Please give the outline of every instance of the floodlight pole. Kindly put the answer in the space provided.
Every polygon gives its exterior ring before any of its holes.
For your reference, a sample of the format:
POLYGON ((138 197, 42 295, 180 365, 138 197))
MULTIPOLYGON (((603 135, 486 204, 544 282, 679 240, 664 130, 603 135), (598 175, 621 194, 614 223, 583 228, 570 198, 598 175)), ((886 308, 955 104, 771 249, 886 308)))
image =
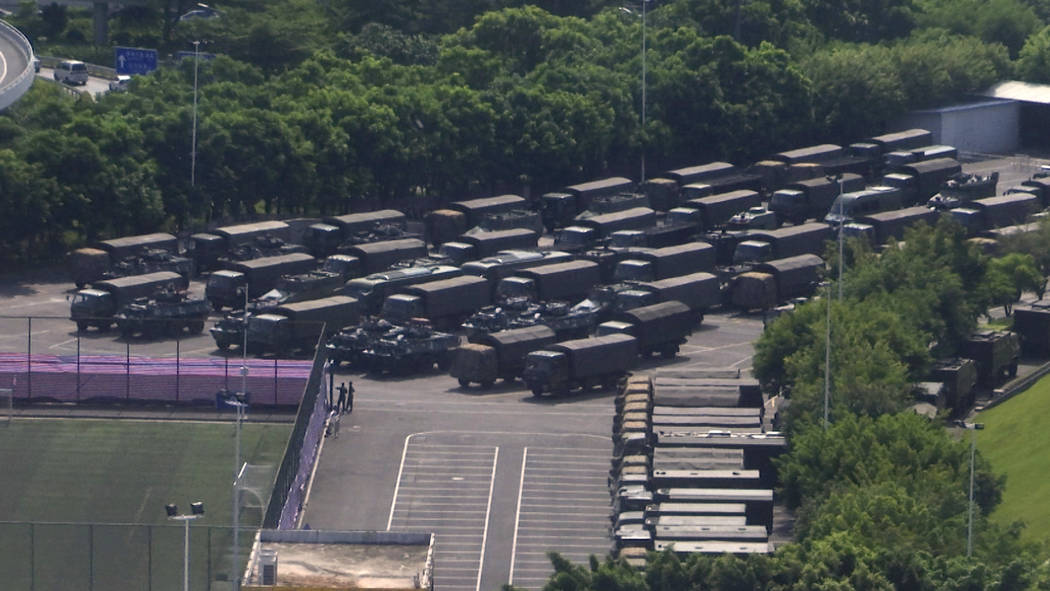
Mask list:
POLYGON ((189 591, 189 575, 190 553, 189 555, 190 539, 189 531, 190 522, 203 516, 202 514, 183 514, 179 515, 168 516, 171 521, 182 521, 184 525, 184 560, 183 591, 189 591))
POLYGON ((974 509, 975 457, 975 452, 976 430, 971 433, 970 460, 970 472, 969 493, 968 516, 967 539, 967 558, 972 557, 972 543, 973 525, 974 509))
POLYGON ((838 300, 842 301, 842 294, 843 286, 842 282, 843 264, 843 229, 844 219, 842 215, 842 203, 843 187, 842 176, 838 174, 837 181, 838 179, 839 191, 840 212, 838 231, 838 300))
POLYGON ((194 80, 193 103, 192 137, 191 150, 191 187, 195 187, 195 179, 197 136, 197 125, 198 81, 199 51, 200 40, 193 41, 194 48, 194 80))
POLYGON ((647 87, 647 4, 649 0, 641 0, 642 10, 642 50, 641 54, 642 70, 641 111, 641 118, 642 136, 640 182, 644 182, 646 178, 645 162, 646 158, 646 117, 647 97, 646 98, 647 87))
POLYGON ((831 293, 829 284, 829 289, 827 289, 824 296, 827 300, 826 305, 826 332, 824 388, 823 427, 826 432, 829 427, 829 411, 830 389, 830 359, 831 337, 831 293))

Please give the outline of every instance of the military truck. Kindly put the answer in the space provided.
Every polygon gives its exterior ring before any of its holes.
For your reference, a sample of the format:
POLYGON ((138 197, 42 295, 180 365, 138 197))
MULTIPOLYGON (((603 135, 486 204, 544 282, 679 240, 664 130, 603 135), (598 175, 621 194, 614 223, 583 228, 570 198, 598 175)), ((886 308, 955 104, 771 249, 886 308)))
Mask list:
POLYGON ((807 162, 808 163, 818 163, 827 160, 833 160, 843 155, 843 147, 833 144, 821 144, 780 152, 772 155, 770 159, 787 163, 789 164, 807 162))
POLYGON ((1031 215, 1039 211, 1040 205, 1037 197, 1027 193, 1012 193, 1012 194, 975 200, 963 206, 948 211, 966 230, 969 235, 975 235, 984 230, 1001 227, 1020 224, 1028 220, 1031 215))
POLYGON ((296 253, 309 254, 305 246, 291 243, 277 236, 269 235, 254 236, 250 241, 232 246, 217 260, 216 267, 225 269, 228 263, 251 260, 268 257, 281 256, 296 253))
POLYGON ((933 135, 930 131, 919 128, 910 129, 887 133, 864 140, 865 143, 869 143, 877 145, 883 154, 898 150, 916 148, 931 144, 933 140, 933 135))
POLYGON ((735 174, 739 172, 738 168, 733 164, 726 162, 712 162, 704 164, 680 168, 667 171, 657 175, 660 177, 670 179, 674 181, 680 186, 684 186, 692 183, 697 183, 709 179, 728 176, 735 174))
POLYGON ((735 214, 761 205, 761 195, 755 190, 735 190, 729 192, 716 194, 685 200, 681 206, 699 211, 702 218, 702 230, 709 231, 725 225, 735 214))
POLYGON ((991 388, 996 386, 1005 379, 1016 377, 1017 373, 1020 350, 1020 341, 1016 333, 1009 331, 981 331, 971 335, 968 339, 964 340, 960 348, 960 356, 974 360, 977 367, 978 383, 983 386, 991 388))
POLYGON ((868 236, 863 227, 866 226, 871 228, 870 234, 873 240, 873 246, 885 244, 892 240, 902 240, 907 229, 921 222, 931 226, 935 226, 940 213, 927 207, 910 207, 904 209, 889 211, 858 217, 853 225, 855 230, 859 230, 868 236))
POLYGON ((448 371, 452 363, 454 352, 459 344, 459 337, 453 334, 435 331, 429 321, 419 318, 414 318, 402 326, 395 326, 374 340, 370 347, 361 352, 362 363, 372 372, 405 375, 409 373, 431 371, 436 364, 441 371, 448 371))
POLYGON ((575 216, 587 210, 594 198, 626 192, 633 192, 635 184, 629 179, 622 177, 609 177, 566 187, 558 192, 548 193, 541 196, 541 214, 544 225, 550 232, 570 224, 575 216))
POLYGON ((637 230, 621 230, 613 232, 610 236, 608 242, 608 247, 613 249, 642 247, 647 248, 660 248, 682 244, 694 240, 702 228, 702 216, 698 210, 682 207, 676 207, 667 212, 662 222, 657 225, 637 230))
POLYGON ((396 290, 407 286, 434 280, 456 277, 464 274, 458 268, 450 266, 437 265, 391 270, 349 280, 342 288, 341 293, 353 297, 360 303, 364 314, 374 314, 378 312, 386 298, 396 290))
POLYGON ((653 281, 681 275, 714 270, 715 266, 715 251, 713 245, 700 241, 679 245, 645 251, 633 251, 627 260, 622 261, 618 264, 614 273, 614 281, 653 281))
POLYGON ((232 248, 252 242, 256 237, 269 236, 284 240, 290 238, 291 227, 286 223, 279 221, 264 221, 260 222, 221 227, 204 233, 193 234, 190 238, 189 248, 195 261, 198 270, 203 271, 213 269, 221 256, 226 255, 232 248))
POLYGON ((615 232, 623 230, 642 229, 653 227, 656 223, 655 213, 651 208, 639 207, 611 213, 597 215, 584 219, 576 219, 571 226, 565 227, 556 235, 554 245, 555 249, 570 251, 581 251, 599 246, 615 232))
POLYGON ((563 263, 550 264, 518 270, 515 274, 500 281, 497 287, 496 299, 502 301, 512 298, 523 298, 533 301, 565 300, 576 301, 585 297, 590 288, 600 282, 600 272, 597 264, 589 261, 571 261, 563 263))
POLYGON ((169 289, 163 289, 150 296, 136 298, 121 308, 114 317, 122 337, 128 338, 139 334, 150 339, 165 334, 174 337, 181 335, 187 329, 192 334, 197 334, 202 331, 210 310, 206 299, 190 297, 186 292, 169 289))
POLYGON ((643 357, 649 357, 658 352, 664 359, 671 359, 677 354, 681 345, 693 331, 697 324, 697 314, 681 302, 673 300, 624 311, 614 314, 613 319, 598 326, 598 337, 613 334, 624 334, 634 337, 639 354, 643 357))
POLYGON ((401 211, 388 209, 327 217, 320 223, 309 226, 304 234, 303 242, 315 257, 325 257, 337 252, 338 247, 354 235, 360 232, 371 232, 381 226, 405 228, 406 222, 406 217, 401 211))
POLYGON ((248 298, 255 298, 273 289, 282 276, 301 273, 312 270, 316 265, 316 258, 304 253, 293 253, 285 255, 266 257, 244 261, 231 261, 223 263, 224 268, 211 273, 206 284, 205 296, 215 311, 220 311, 225 307, 237 308, 243 306, 245 297, 244 292, 247 285, 248 298))
POLYGON ((512 229, 463 234, 452 241, 441 244, 435 260, 447 262, 447 264, 460 265, 473 260, 493 256, 502 251, 511 250, 524 250, 536 248, 539 236, 536 232, 523 228, 510 228, 512 229))
POLYGON ((914 181, 911 185, 910 198, 906 203, 924 203, 937 193, 944 183, 949 179, 961 173, 961 164, 953 158, 937 158, 913 163, 900 167, 895 171, 912 177, 914 181))
POLYGON ((466 227, 464 231, 480 224, 484 216, 516 209, 523 209, 529 207, 526 199, 518 195, 506 194, 502 195, 453 202, 446 205, 447 209, 460 212, 464 214, 466 227))
POLYGON ((472 383, 479 383, 484 390, 491 387, 498 378, 509 382, 520 377, 524 369, 525 357, 530 352, 544 348, 557 342, 555 333, 549 326, 537 325, 486 334, 481 336, 476 343, 467 343, 459 347, 450 370, 450 375, 458 380, 460 386, 467 388, 472 383))
POLYGON ((183 290, 187 288, 189 282, 179 274, 167 270, 143 275, 126 277, 96 282, 90 288, 77 291, 72 298, 70 310, 71 319, 75 322, 79 331, 85 331, 92 325, 102 331, 108 330, 115 320, 114 316, 118 310, 136 298, 149 296, 164 288, 183 290))
POLYGON ((519 270, 532 267, 572 261, 572 254, 561 251, 546 251, 506 250, 476 261, 465 262, 460 268, 464 274, 480 276, 485 278, 489 283, 491 288, 494 292, 499 281, 512 275, 519 270))
POLYGON ((251 316, 248 321, 247 340, 249 349, 258 352, 272 351, 279 355, 287 354, 299 349, 307 350, 313 347, 323 335, 333 334, 343 327, 357 322, 361 313, 360 305, 354 298, 340 295, 319 299, 282 305, 267 313, 251 316))
POLYGON ((394 324, 406 324, 410 318, 427 318, 437 329, 448 330, 455 330, 465 318, 490 303, 491 291, 488 283, 483 277, 465 275, 446 279, 420 283, 396 289, 396 293, 387 297, 383 305, 381 316, 394 324))
POLYGON ((943 384, 944 399, 936 401, 939 408, 946 408, 952 416, 966 415, 973 406, 975 398, 974 390, 978 382, 978 368, 972 359, 962 358, 935 360, 926 379, 943 384))
POLYGON ((623 334, 610 335, 561 342, 527 354, 522 378, 533 395, 538 397, 548 392, 558 395, 564 395, 575 389, 587 390, 599 385, 602 389, 610 389, 635 365, 638 353, 636 338, 623 334))
POLYGON ((1019 335, 1022 352, 1027 355, 1040 358, 1050 357, 1050 300, 1043 299, 1027 305, 1016 305, 1013 310, 1014 322, 1014 329, 1019 335))
POLYGON ((368 274, 377 273, 388 269, 400 261, 427 257, 428 253, 425 242, 416 238, 407 238, 363 244, 358 244, 339 248, 340 253, 356 257, 361 263, 363 273, 368 274))
POLYGON ((667 211, 677 206, 679 202, 680 196, 679 183, 669 178, 658 178, 647 179, 639 183, 637 190, 646 195, 651 207, 659 211, 667 211))
MULTIPOLYGON (((173 235, 166 233, 154 233, 100 241, 88 248, 82 248, 71 251, 67 256, 67 266, 77 288, 82 288, 89 283, 106 278, 105 275, 112 270, 115 265, 126 259, 136 257, 147 251, 162 251, 173 254, 177 252, 177 239, 173 235)), ((132 269, 120 276, 131 275, 163 270, 180 271, 174 268, 168 269, 155 268, 137 273, 132 269)))
POLYGON ((789 221, 796 225, 804 223, 807 219, 823 218, 839 194, 863 190, 865 186, 865 178, 857 174, 844 173, 837 180, 822 176, 795 182, 775 191, 770 197, 769 209, 775 213, 781 221, 789 221))
POLYGON ((700 182, 696 182, 684 185, 681 189, 680 206, 687 206, 688 201, 716 195, 722 195, 739 191, 753 191, 762 193, 766 179, 763 175, 749 171, 743 172, 739 171, 730 175, 713 177, 700 182))
POLYGON ((742 273, 732 278, 727 286, 728 298, 732 305, 745 310, 766 310, 776 307, 779 302, 794 298, 810 296, 819 282, 821 273, 824 268, 824 261, 818 256, 811 254, 805 254, 756 264, 751 271, 742 273))
POLYGON ((832 227, 822 222, 811 222, 800 225, 783 227, 776 230, 761 232, 750 232, 745 240, 738 244, 733 256, 733 264, 738 265, 785 258, 802 254, 817 254, 823 252, 825 241, 832 237, 832 227))
POLYGON ((704 272, 690 274, 672 277, 648 283, 641 284, 645 288, 655 293, 659 302, 677 300, 687 305, 694 313, 698 313, 701 321, 705 312, 721 304, 720 281, 716 275, 704 272))

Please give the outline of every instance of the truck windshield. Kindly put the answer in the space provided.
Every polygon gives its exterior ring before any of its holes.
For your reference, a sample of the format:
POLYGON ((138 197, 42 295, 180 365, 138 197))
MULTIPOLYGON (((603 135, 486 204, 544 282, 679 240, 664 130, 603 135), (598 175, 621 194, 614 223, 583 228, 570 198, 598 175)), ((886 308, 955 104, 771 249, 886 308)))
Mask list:
POLYGON ((501 281, 497 288, 497 298, 502 299, 520 297, 531 297, 532 293, 532 286, 531 282, 501 281))
POLYGON ((583 247, 587 246, 588 242, 587 238, 588 232, 584 231, 579 231, 571 229, 566 229, 559 234, 556 240, 556 244, 571 247, 583 247))

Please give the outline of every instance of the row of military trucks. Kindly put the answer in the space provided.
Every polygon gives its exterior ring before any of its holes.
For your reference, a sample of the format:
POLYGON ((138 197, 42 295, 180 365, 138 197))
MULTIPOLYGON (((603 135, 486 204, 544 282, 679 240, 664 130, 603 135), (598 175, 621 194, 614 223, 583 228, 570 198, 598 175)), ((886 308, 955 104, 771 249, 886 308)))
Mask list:
POLYGON ((618 555, 633 565, 644 566, 647 551, 671 549, 679 553, 768 553, 773 551, 775 476, 771 460, 786 449, 785 437, 770 430, 763 397, 757 381, 729 370, 683 371, 657 371, 649 375, 638 373, 625 380, 617 392, 612 430, 614 449, 608 481, 612 501, 611 528, 618 555))

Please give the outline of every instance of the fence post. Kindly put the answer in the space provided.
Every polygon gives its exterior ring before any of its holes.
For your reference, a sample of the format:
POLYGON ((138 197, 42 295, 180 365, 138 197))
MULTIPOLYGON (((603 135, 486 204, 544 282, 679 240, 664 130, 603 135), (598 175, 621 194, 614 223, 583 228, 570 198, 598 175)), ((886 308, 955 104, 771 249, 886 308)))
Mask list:
POLYGON ((81 354, 81 340, 80 333, 78 330, 76 337, 77 352, 76 353, 76 399, 78 403, 80 400, 80 390, 81 374, 80 370, 81 354))
POLYGON ((278 359, 274 358, 274 381, 273 385, 274 397, 274 405, 276 406, 278 402, 278 359))
POLYGON ((29 547, 30 553, 30 590, 35 591, 35 523, 30 523, 29 547))
POLYGON ((32 385, 31 380, 32 372, 31 368, 32 346, 32 316, 27 317, 27 399, 32 399, 32 385))
POLYGON ((228 350, 224 356, 224 389, 228 391, 229 389, 228 379, 229 375, 228 376, 229 355, 228 350))
POLYGON ((89 537, 88 544, 89 574, 89 591, 93 591, 94 579, 94 524, 88 524, 88 531, 89 537))
POLYGON ((130 399, 130 341, 126 341, 126 399, 130 399))
POLYGON ((180 335, 176 340, 176 384, 175 401, 178 403, 180 394, 180 375, 181 363, 180 358, 181 336, 181 332, 180 335))

